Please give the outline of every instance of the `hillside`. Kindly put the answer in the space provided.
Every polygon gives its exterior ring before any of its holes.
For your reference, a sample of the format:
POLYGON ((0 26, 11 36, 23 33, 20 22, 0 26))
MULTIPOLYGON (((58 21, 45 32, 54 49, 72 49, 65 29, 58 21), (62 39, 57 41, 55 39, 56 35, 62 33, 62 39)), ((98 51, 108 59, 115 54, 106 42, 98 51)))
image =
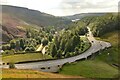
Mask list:
POLYGON ((90 27, 93 34, 93 35, 102 41, 106 41, 111 43, 112 47, 104 51, 102 51, 100 52, 104 54, 105 55, 101 55, 100 59, 101 59, 108 62, 108 63, 113 64, 118 64, 118 54, 119 56, 118 52, 119 53, 118 51, 119 37, 118 35, 120 34, 119 31, 120 31, 119 27, 118 23, 119 25, 119 18, 117 13, 109 13, 102 16, 94 17, 91 18, 89 17, 83 19, 83 21, 87 22, 85 23, 89 22, 88 26, 90 27), (107 54, 109 53, 113 53, 110 55, 111 60, 110 58, 110 61, 104 58, 108 56, 107 54))
POLYGON ((100 52, 104 55, 100 55, 95 58, 106 62, 113 65, 117 65, 118 67, 119 63, 119 59, 118 59, 120 51, 118 45, 119 47, 118 43, 119 45, 119 36, 118 36, 120 33, 119 31, 112 31, 114 32, 110 32, 105 34, 99 38, 97 36, 97 39, 109 42, 112 44, 112 47, 106 50, 100 52), (108 55, 109 52, 110 55, 108 55), (108 58, 105 58, 106 57, 108 58))
MULTIPOLYGON (((91 29, 92 33, 93 31, 94 36, 98 36, 95 38, 102 41, 106 41, 111 43, 112 47, 104 50, 101 50, 99 53, 101 54, 91 56, 91 57, 87 59, 89 60, 82 61, 78 61, 74 63, 70 64, 68 64, 64 65, 62 69, 59 73, 62 74, 71 75, 80 76, 78 75, 90 78, 92 77, 93 78, 116 78, 120 75, 117 74, 119 74, 118 70, 119 66, 119 58, 118 58, 120 51, 118 47, 119 41, 119 36, 118 36, 120 33, 118 29, 118 18, 117 14, 113 13, 110 13, 102 16, 96 17, 87 17, 82 19, 82 21, 86 22, 91 29)), ((77 23, 80 21, 76 22, 77 23)))
POLYGON ((63 28, 63 26, 66 26, 64 25, 68 23, 71 22, 65 19, 63 19, 59 17, 57 17, 44 13, 34 10, 29 9, 27 8, 12 6, 5 5, 0 5, 1 6, 2 6, 2 12, 0 12, 0 13, 2 16, 0 18, 3 20, 0 23, 1 28, 2 26, 2 32, 3 40, 1 41, 7 42, 14 38, 23 37, 25 37, 26 29, 27 28, 31 28, 31 27, 35 29, 35 28, 39 29, 41 27, 54 26, 58 28, 63 28))
POLYGON ((2 14, 3 19, 2 20, 2 24, 0 23, 1 28, 2 26, 2 37, 3 35, 2 40, 4 42, 8 42, 12 39, 17 38, 25 37, 26 31, 26 29, 32 28, 33 29, 39 29, 39 27, 35 25, 31 24, 33 25, 29 24, 27 24, 27 23, 21 20, 19 20, 15 18, 13 18, 9 16, 7 16, 7 18, 3 15, 2 14))
POLYGON ((4 14, 8 14, 12 16, 17 17, 17 18, 22 20, 28 23, 35 24, 39 26, 57 26, 59 23, 64 24, 66 20, 61 18, 62 17, 56 17, 52 15, 40 12, 40 11, 30 9, 21 7, 11 6, 6 5, 2 5, 2 13, 4 14))
POLYGON ((2 34, 3 38, 2 38, 4 42, 5 40, 5 42, 10 40, 11 39, 15 38, 16 37, 21 37, 25 35, 25 30, 21 29, 20 30, 20 26, 25 27, 23 26, 28 26, 22 22, 18 19, 11 16, 7 14, 2 14, 2 23, 0 23, 0 26, 2 26, 2 34))
POLYGON ((113 31, 118 30, 119 24, 118 26, 118 22, 119 18, 117 13, 109 13, 107 14, 106 14, 102 16, 97 17, 93 17, 93 18, 90 22, 89 27, 91 28, 93 35, 99 37, 105 34, 113 31))

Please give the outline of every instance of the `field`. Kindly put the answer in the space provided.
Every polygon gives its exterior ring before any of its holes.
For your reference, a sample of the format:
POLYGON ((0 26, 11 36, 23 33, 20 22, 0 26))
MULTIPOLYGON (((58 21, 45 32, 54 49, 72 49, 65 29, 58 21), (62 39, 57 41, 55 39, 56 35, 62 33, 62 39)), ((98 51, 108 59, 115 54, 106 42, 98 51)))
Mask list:
POLYGON ((116 32, 112 32, 108 34, 104 35, 100 38, 98 38, 96 39, 107 41, 111 43, 112 44, 112 48, 110 48, 101 52, 103 54, 98 56, 95 58, 106 62, 110 64, 114 64, 112 63, 118 64, 118 60, 119 54, 117 53, 120 53, 120 50, 118 48, 118 42, 119 44, 118 40, 119 36, 117 35, 120 34, 120 32, 118 33, 118 31, 114 31, 116 32), (109 52, 109 56, 108 54, 109 52))
POLYGON ((29 61, 40 60, 47 59, 51 59, 52 57, 48 55, 44 55, 44 56, 40 53, 29 53, 25 54, 11 55, 2 57, 3 62, 7 63, 5 62, 11 62, 15 63, 20 62, 29 61))
POLYGON ((114 31, 116 32, 112 32, 105 35, 98 39, 106 41, 108 41, 112 44, 112 48, 106 49, 108 50, 101 51, 101 54, 96 56, 94 59, 90 59, 85 61, 81 61, 74 63, 70 64, 66 64, 60 72, 60 74, 73 75, 81 76, 85 77, 96 78, 112 78, 117 76, 118 74, 118 68, 115 66, 111 64, 115 63, 113 64, 118 64, 118 46, 117 48, 118 44, 118 32, 114 31), (110 55, 107 54, 110 53, 110 55))
MULTIPOLYGON (((10 78, 16 78, 17 79, 17 78, 33 78, 34 79, 34 78, 42 78, 43 79, 43 78, 83 78, 78 76, 65 76, 66 75, 54 74, 54 73, 40 72, 40 71, 36 71, 36 70, 17 70, 17 69, 4 69, 2 70, 2 78, 6 78, 8 80, 7 78, 9 78, 9 80, 12 80, 12 79, 10 79, 10 78)), ((13 80, 14 80, 14 79, 13 80)), ((26 80, 26 79, 25 79, 26 80)), ((28 80, 29 80, 29 79, 28 80)))
POLYGON ((104 62, 95 60, 85 60, 87 61, 76 62, 78 63, 67 64, 65 65, 60 73, 60 74, 73 75, 77 76, 81 76, 89 78, 111 78, 117 75, 118 73, 117 69, 109 65, 104 62))

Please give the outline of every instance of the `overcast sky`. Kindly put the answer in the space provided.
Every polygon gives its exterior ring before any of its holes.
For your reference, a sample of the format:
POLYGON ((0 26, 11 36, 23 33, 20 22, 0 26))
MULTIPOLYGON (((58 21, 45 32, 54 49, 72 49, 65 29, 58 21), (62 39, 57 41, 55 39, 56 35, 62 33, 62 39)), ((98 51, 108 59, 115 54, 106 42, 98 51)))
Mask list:
POLYGON ((0 0, 2 2, 0 2, 1 4, 10 5, 18 6, 22 7, 26 7, 30 9, 33 9, 38 10, 42 12, 43 12, 57 16, 63 16, 76 14, 81 13, 97 12, 117 12, 118 10, 118 4, 119 0, 0 0))

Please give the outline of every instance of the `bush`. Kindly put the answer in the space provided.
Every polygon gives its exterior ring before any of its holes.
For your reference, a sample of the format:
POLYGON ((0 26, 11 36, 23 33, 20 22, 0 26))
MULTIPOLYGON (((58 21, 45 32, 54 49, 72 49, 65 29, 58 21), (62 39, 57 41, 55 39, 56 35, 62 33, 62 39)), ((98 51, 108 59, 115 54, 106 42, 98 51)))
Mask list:
POLYGON ((11 49, 15 49, 16 45, 16 44, 15 40, 11 40, 10 43, 10 47, 11 49))
POLYGON ((26 51, 35 51, 35 47, 33 46, 28 46, 30 47, 26 47, 25 50, 26 51))
POLYGON ((28 49, 30 49, 30 51, 35 51, 35 47, 32 46, 28 49))
POLYGON ((48 44, 48 40, 46 39, 42 39, 41 44, 42 42, 43 46, 46 46, 48 44))
POLYGON ((15 67, 14 63, 9 63, 9 68, 11 69, 15 69, 15 67))
POLYGON ((6 50, 2 53, 3 55, 6 54, 14 54, 15 52, 15 50, 13 49, 11 50, 6 50))
POLYGON ((10 45, 8 44, 4 45, 2 45, 2 50, 6 51, 4 50, 10 50, 10 45))
POLYGON ((30 49, 31 48, 27 47, 26 46, 25 51, 30 51, 30 49))

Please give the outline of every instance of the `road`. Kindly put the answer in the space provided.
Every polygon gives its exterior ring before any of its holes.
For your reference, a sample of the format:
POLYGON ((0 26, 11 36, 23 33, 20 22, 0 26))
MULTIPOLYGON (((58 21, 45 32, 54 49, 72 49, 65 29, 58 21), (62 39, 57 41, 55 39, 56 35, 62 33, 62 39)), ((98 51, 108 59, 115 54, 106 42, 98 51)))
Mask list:
MULTIPOLYGON (((88 33, 87 35, 90 35, 87 37, 88 39, 91 43, 91 47, 85 52, 79 55, 68 58, 55 60, 44 61, 36 62, 25 63, 19 64, 15 64, 16 68, 19 69, 32 69, 44 71, 51 72, 56 72, 60 67, 61 69, 62 65, 66 64, 64 63, 69 63, 74 62, 81 59, 86 58, 91 55, 103 49, 110 47, 112 45, 110 43, 102 41, 99 41, 94 38, 92 32, 91 33, 90 28, 87 27, 89 32, 88 33)), ((7 65, 5 65, 1 67, 5 68, 7 68, 10 66, 7 65)))

